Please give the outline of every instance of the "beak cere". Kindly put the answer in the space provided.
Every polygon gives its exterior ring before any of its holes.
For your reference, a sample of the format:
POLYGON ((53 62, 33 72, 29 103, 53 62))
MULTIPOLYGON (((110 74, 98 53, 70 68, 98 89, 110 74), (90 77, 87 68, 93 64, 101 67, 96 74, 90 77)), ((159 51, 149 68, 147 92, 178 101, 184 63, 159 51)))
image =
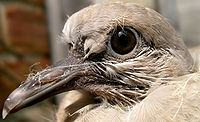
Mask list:
POLYGON ((84 76, 89 73, 89 67, 82 65, 80 65, 80 61, 75 58, 72 56, 68 56, 67 58, 59 62, 53 66, 47 68, 39 72, 38 72, 32 76, 29 76, 25 82, 24 82, 16 89, 11 93, 5 102, 4 105, 2 116, 4 118, 10 113, 16 112, 17 111, 23 108, 39 102, 49 97, 62 92, 71 90, 76 89, 76 85, 74 81, 78 80, 80 77, 84 76))

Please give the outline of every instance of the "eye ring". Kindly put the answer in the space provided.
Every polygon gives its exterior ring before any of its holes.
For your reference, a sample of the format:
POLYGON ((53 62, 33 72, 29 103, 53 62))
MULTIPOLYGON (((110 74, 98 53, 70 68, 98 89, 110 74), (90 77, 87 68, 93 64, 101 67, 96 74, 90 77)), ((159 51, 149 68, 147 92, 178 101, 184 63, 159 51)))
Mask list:
POLYGON ((122 27, 117 27, 117 28, 112 35, 111 39, 110 40, 110 46, 112 50, 112 51, 119 55, 124 55, 128 54, 134 50, 135 46, 136 48, 137 42, 137 36, 135 31, 134 30, 134 29, 128 27, 120 28, 122 27))

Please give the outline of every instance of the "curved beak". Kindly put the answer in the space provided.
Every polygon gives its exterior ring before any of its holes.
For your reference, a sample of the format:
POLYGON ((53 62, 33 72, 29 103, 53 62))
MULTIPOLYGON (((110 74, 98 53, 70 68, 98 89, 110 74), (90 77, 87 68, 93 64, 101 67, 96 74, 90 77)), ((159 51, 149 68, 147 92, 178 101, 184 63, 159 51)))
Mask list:
POLYGON ((10 113, 16 112, 17 111, 23 108, 39 102, 49 97, 62 92, 71 90, 76 88, 75 87, 74 82, 69 82, 72 81, 74 80, 72 79, 76 79, 84 75, 83 71, 84 69, 85 72, 86 68, 78 64, 82 63, 72 56, 67 56, 69 57, 59 62, 55 65, 47 68, 31 76, 31 74, 27 79, 24 83, 23 83, 9 95, 6 101, 5 101, 3 110, 2 115, 3 119, 10 113))

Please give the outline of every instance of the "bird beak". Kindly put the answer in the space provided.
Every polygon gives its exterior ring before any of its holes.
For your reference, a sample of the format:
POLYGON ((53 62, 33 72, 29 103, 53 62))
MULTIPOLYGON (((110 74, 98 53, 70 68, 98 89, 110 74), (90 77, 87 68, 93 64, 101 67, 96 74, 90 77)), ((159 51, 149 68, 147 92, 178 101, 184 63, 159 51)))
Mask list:
POLYGON ((10 113, 16 112, 17 111, 21 109, 39 102, 47 98, 56 94, 74 89, 74 85, 75 86, 73 82, 69 83, 71 81, 80 77, 84 75, 83 71, 86 71, 86 67, 80 66, 79 64, 82 63, 72 56, 67 56, 69 57, 59 62, 53 66, 47 68, 43 70, 38 72, 32 76, 30 75, 24 83, 23 83, 9 95, 4 104, 4 106, 2 114, 3 119, 10 113))

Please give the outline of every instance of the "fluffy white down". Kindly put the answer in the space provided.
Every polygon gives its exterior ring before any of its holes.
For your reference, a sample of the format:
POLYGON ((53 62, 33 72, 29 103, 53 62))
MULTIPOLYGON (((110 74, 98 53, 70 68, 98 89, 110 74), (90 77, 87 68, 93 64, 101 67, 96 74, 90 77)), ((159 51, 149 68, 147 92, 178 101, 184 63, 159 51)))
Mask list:
MULTIPOLYGON (((77 111, 80 115, 74 120, 77 122, 196 122, 200 120, 200 72, 194 73, 177 78, 167 84, 162 86, 158 86, 142 101, 131 108, 130 107, 130 111, 124 111, 118 106, 109 106, 106 102, 99 106, 93 109, 93 105, 88 105, 84 107, 77 111)), ((70 117, 70 114, 66 115, 66 111, 62 111, 69 107, 69 100, 72 104, 76 101, 70 101, 74 98, 70 95, 76 94, 80 94, 73 97, 78 97, 82 94, 76 91, 68 93, 63 100, 59 109, 57 116, 58 122, 62 122, 64 118, 70 117)))

